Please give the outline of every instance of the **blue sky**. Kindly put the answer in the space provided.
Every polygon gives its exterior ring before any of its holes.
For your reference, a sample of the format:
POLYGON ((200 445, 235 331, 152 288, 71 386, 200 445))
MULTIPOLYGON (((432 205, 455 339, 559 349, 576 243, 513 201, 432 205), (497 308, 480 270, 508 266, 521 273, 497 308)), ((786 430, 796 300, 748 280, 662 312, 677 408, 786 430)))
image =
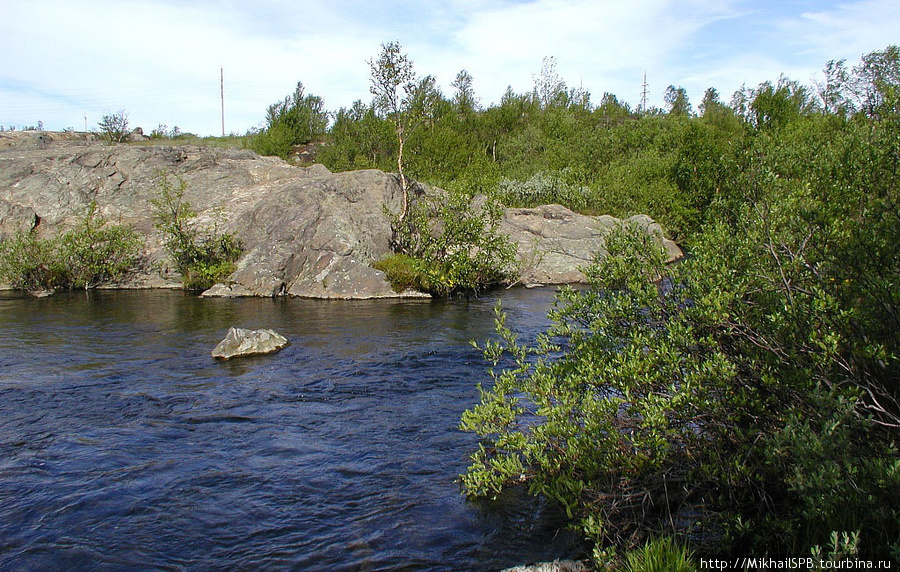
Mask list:
POLYGON ((555 57, 558 73, 569 86, 587 88, 596 104, 606 91, 635 107, 640 102, 643 73, 647 73, 650 105, 661 106, 667 85, 684 86, 692 103, 699 103, 707 87, 715 87, 725 101, 744 84, 751 87, 783 75, 811 85, 829 60, 845 59, 853 66, 863 54, 900 43, 900 3, 896 0, 438 0, 371 0, 364 2, 345 0, 0 0, 5 25, 0 41, 0 125, 21 127, 42 121, 46 129, 94 129, 103 115, 125 109, 131 126, 140 126, 148 133, 161 123, 202 135, 221 134, 220 69, 224 69, 225 131, 241 133, 262 123, 267 106, 291 93, 299 80, 309 93, 322 96, 329 111, 370 99, 368 59, 376 57, 381 43, 398 39, 421 75, 432 74, 448 96, 456 73, 465 68, 473 77, 476 94, 484 106, 498 101, 509 85, 518 93, 530 91, 545 56, 555 57))

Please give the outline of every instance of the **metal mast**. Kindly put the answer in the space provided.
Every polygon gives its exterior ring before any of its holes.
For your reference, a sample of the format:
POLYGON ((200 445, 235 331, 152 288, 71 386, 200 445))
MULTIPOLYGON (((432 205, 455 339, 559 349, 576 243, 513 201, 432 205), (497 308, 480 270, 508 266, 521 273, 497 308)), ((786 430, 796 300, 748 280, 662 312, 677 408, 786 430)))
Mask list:
POLYGON ((642 90, 641 102, 639 111, 642 113, 646 113, 647 111, 648 86, 647 81, 647 75, 644 71, 642 90))

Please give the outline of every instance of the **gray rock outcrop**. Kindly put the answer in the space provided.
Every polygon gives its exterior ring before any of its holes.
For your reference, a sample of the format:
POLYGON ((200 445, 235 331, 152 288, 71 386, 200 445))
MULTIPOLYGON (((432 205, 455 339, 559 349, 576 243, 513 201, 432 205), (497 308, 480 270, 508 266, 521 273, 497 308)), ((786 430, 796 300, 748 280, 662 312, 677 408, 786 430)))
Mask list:
POLYGON ((232 327, 228 331, 226 337, 210 352, 213 358, 221 360, 227 360, 232 358, 265 355, 277 352, 288 345, 288 341, 285 337, 270 329, 252 330, 232 327))
MULTIPOLYGON (((609 216, 591 216, 579 214, 559 205, 544 205, 532 209, 510 208, 506 210, 500 229, 517 245, 521 266, 521 282, 525 284, 560 284, 585 282, 586 278, 581 269, 592 261, 596 253, 605 253, 605 236, 615 228, 623 224, 622 220, 609 216)), ((656 241, 666 250, 669 263, 683 256, 681 249, 673 242, 665 237, 661 226, 646 215, 637 215, 629 218, 628 222, 636 224, 655 237, 656 241)))
MULTIPOLYGON (((47 134, 46 144, 38 145, 31 133, 2 133, 0 139, 0 239, 19 231, 32 229, 41 236, 52 236, 73 226, 93 201, 101 214, 112 222, 129 224, 146 238, 146 265, 117 288, 180 288, 180 278, 170 266, 160 233, 154 228, 150 201, 158 196, 160 174, 187 182, 185 198, 199 214, 198 223, 210 225, 219 220, 221 229, 235 234, 245 246, 235 272, 224 282, 207 291, 204 296, 291 296, 342 299, 413 296, 422 294, 393 292, 383 273, 370 265, 390 252, 390 227, 383 208, 399 210, 400 192, 397 176, 374 170, 334 173, 320 165, 303 168, 247 151, 190 146, 108 145, 92 140, 91 134, 47 134)), ((501 228, 519 245, 524 283, 558 284, 585 280, 578 268, 589 262, 595 251, 603 251, 603 237, 618 221, 610 217, 587 217, 554 204, 534 209, 508 209, 501 228)), ((670 248, 673 257, 680 256, 677 246, 663 240, 660 227, 647 217, 635 218, 670 248)))
POLYGON ((305 176, 271 183, 255 190, 255 202, 235 217, 235 228, 245 229, 240 237, 248 247, 228 285, 218 285, 205 294, 209 296, 280 295, 326 298, 371 298, 396 296, 381 271, 371 268, 372 263, 390 252, 390 225, 383 211, 383 205, 396 208, 400 191, 394 177, 379 171, 369 170, 333 174, 320 165, 306 169, 305 176))

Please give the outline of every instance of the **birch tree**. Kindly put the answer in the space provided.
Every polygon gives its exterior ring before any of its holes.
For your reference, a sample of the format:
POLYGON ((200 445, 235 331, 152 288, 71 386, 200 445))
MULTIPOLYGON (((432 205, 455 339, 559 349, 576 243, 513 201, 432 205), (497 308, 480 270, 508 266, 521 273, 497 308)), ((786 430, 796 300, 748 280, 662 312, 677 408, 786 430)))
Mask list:
POLYGON ((398 41, 382 44, 382 49, 378 58, 369 60, 371 75, 370 91, 374 97, 374 105, 378 111, 385 114, 394 124, 398 142, 397 164, 401 187, 402 197, 401 211, 398 218, 398 223, 403 223, 409 211, 409 182, 404 173, 404 148, 411 126, 411 108, 416 88, 416 75, 413 69, 413 63, 403 51, 398 41))

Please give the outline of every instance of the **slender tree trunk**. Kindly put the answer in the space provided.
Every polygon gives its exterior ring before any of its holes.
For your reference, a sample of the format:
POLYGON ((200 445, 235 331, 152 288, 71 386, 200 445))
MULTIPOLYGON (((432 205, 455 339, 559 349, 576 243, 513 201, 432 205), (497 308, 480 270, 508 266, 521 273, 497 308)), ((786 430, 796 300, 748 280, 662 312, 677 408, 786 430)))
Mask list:
POLYGON ((398 121, 397 131, 399 144, 398 157, 397 161, 401 187, 401 198, 402 202, 401 207, 401 211, 399 217, 399 222, 402 223, 405 219, 408 213, 408 204, 409 200, 408 193, 408 182, 403 171, 403 153, 405 140, 403 127, 398 121))

